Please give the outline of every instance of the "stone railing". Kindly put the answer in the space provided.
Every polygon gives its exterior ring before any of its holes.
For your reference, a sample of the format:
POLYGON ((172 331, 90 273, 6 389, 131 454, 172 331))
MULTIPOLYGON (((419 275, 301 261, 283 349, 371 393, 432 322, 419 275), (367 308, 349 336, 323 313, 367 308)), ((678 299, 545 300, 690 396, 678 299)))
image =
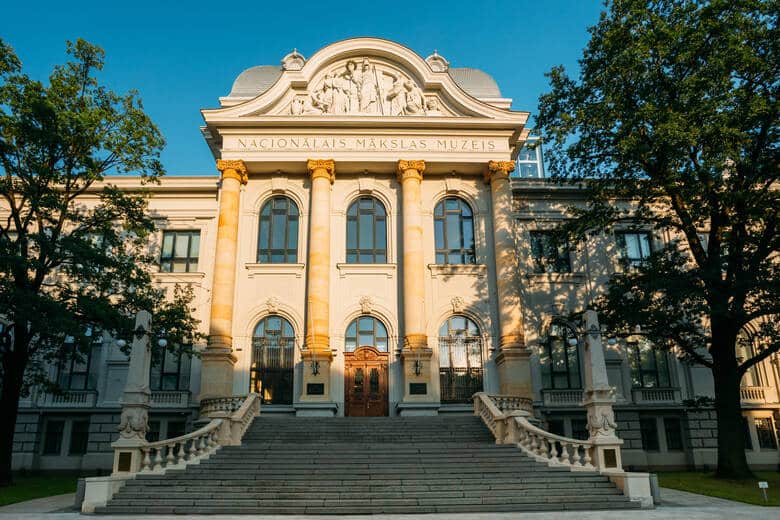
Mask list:
POLYGON ((678 393, 678 389, 674 388, 633 388, 634 403, 670 403, 679 401, 678 393))
POLYGON ((524 409, 518 409, 502 411, 496 403, 493 397, 481 392, 474 395, 475 415, 479 416, 494 435, 497 444, 515 444, 524 452, 536 460, 544 462, 551 466, 566 466, 574 470, 594 470, 598 469, 593 465, 593 444, 589 441, 566 438, 545 431, 531 424, 527 419, 530 415, 529 411, 524 409))
POLYGON ((201 416, 208 416, 215 412, 235 412, 242 406, 247 396, 231 396, 229 397, 224 397, 205 399, 201 400, 200 406, 201 416))
POLYGON ((755 404, 763 404, 767 402, 766 387, 758 386, 746 386, 740 388, 741 401, 744 403, 755 404))
POLYGON ((65 391, 59 394, 53 393, 46 393, 44 399, 43 406, 56 407, 81 408, 91 408, 95 406, 97 397, 97 392, 93 390, 87 390, 83 391, 65 391))
POLYGON ((576 406, 581 405, 583 397, 583 391, 580 389, 543 389, 542 392, 544 404, 547 406, 576 406))
POLYGON ((533 412, 532 399, 515 396, 501 395, 488 395, 488 397, 496 406, 499 410, 503 412, 517 410, 524 410, 529 412, 533 412))
POLYGON ((164 391, 160 390, 154 390, 151 395, 151 403, 153 407, 187 407, 189 403, 189 398, 190 394, 189 391, 174 391, 168 390, 164 391))
POLYGON ((142 448, 143 455, 141 472, 161 472, 168 469, 182 468, 207 456, 214 452, 220 447, 219 438, 224 419, 214 419, 205 426, 193 432, 182 436, 151 443, 142 448))

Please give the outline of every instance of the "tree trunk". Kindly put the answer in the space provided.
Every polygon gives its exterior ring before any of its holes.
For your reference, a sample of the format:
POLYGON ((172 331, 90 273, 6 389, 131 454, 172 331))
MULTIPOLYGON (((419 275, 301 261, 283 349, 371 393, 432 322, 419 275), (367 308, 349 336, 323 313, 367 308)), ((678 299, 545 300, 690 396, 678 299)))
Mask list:
POLYGON ((0 397, 0 439, 0 488, 12 484, 12 466, 13 442, 24 373, 26 365, 17 353, 15 348, 14 351, 7 352, 3 361, 2 393, 0 397))
POLYGON ((713 358, 713 374, 716 402, 718 441, 718 454, 716 476, 718 478, 738 480, 752 478, 753 475, 748 465, 745 450, 744 425, 741 406, 740 385, 741 378, 736 357, 736 332, 712 322, 713 345, 711 351, 713 358))

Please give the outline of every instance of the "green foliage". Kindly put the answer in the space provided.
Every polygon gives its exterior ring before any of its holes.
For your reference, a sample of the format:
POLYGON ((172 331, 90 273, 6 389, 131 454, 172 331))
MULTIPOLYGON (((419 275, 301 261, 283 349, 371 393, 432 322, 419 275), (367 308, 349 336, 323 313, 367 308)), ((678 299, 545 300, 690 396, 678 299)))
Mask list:
POLYGON ((66 45, 71 61, 55 67, 46 85, 25 75, 11 48, 0 41, 0 314, 8 324, 0 352, 1 375, 24 369, 24 392, 33 384, 50 384, 46 366, 72 354, 63 350, 64 338, 74 338, 77 358, 85 355, 97 330, 129 339, 136 311, 143 309, 151 311, 156 335, 165 335, 172 350, 199 338, 190 310, 192 291, 177 289, 171 299, 151 283, 154 259, 149 253, 149 237, 156 227, 147 210, 148 195, 141 186, 135 193, 116 188, 105 175, 131 173, 141 176, 142 182, 156 182, 164 173, 159 157, 165 141, 144 110, 137 93, 117 94, 99 84, 95 74, 103 68, 104 50, 81 40, 66 45))
POLYGON ((574 241, 621 226, 652 230, 670 239, 644 263, 611 276, 606 294, 595 304, 604 323, 616 333, 633 334, 637 328, 660 348, 673 349, 677 356, 713 369, 719 422, 719 477, 749 475, 739 436, 739 380, 749 368, 780 349, 780 275, 778 219, 780 215, 778 98, 780 71, 778 21, 780 6, 779 0, 611 0, 596 26, 590 28, 590 40, 580 61, 579 77, 573 80, 561 66, 549 72, 551 91, 540 98, 538 126, 546 142, 547 169, 556 181, 583 185, 588 197, 584 207, 570 208, 572 218, 558 233, 574 241), (738 337, 750 332, 756 340, 752 357, 740 360, 735 352, 738 337))
POLYGON ((714 475, 700 472, 658 472, 659 484, 663 487, 752 504, 766 506, 780 506, 780 474, 776 472, 756 472, 755 478, 746 480, 725 480, 717 479, 714 475), (768 481, 767 500, 765 501, 757 481, 768 481))
POLYGON ((14 484, 7 488, 3 488, 0 494, 0 506, 3 506, 29 500, 75 492, 77 487, 78 475, 62 474, 51 475, 19 476, 15 478, 14 484))

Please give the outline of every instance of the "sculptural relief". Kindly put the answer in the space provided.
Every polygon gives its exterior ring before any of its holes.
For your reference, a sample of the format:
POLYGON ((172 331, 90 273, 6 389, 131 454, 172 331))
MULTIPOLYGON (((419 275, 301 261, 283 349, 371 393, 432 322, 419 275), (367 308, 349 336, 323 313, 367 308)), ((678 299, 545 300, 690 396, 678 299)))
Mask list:
POLYGON ((417 83, 405 73, 391 68, 380 62, 375 63, 367 58, 361 59, 350 59, 328 71, 318 85, 306 94, 296 96, 289 104, 289 115, 371 115, 404 116, 444 115, 437 97, 425 97, 423 91, 417 83))

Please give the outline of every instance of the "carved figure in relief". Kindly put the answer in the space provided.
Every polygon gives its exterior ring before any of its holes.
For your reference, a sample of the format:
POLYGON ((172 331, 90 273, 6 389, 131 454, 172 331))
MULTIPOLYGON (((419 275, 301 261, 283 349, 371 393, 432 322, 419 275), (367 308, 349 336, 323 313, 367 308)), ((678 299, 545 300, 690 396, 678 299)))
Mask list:
POLYGON ((406 107, 407 92, 404 86, 404 80, 397 76, 393 76, 393 83, 386 96, 387 99, 390 103, 390 111, 389 115, 394 116, 403 115, 406 107))
POLYGON ((348 112, 349 108, 348 87, 349 81, 342 77, 333 77, 333 94, 332 113, 337 114, 344 114, 348 112))
POLYGON ((426 115, 435 116, 439 116, 444 114, 441 112, 438 98, 432 97, 427 99, 426 104, 426 115))
POLYGON ((372 114, 378 112, 378 92, 379 86, 375 68, 372 71, 368 60, 364 59, 361 66, 362 70, 360 76, 361 79, 359 99, 360 98, 359 112, 372 114))
POLYGON ((406 96, 406 102, 405 113, 412 115, 424 114, 425 110, 424 100, 422 90, 413 82, 409 80, 404 82, 404 87, 407 93, 406 96))
POLYGON ((291 105, 291 115, 301 115, 304 111, 304 104, 305 104, 303 96, 298 96, 292 100, 291 105))

